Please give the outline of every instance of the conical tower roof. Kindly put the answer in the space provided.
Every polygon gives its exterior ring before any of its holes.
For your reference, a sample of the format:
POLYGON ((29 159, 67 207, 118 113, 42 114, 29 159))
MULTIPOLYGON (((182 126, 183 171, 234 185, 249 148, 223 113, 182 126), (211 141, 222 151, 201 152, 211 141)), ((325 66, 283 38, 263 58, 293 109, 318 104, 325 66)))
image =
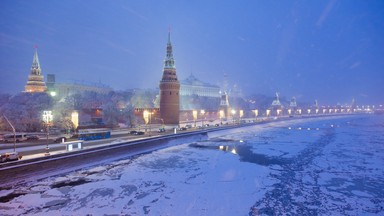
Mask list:
POLYGON ((38 46, 34 46, 35 50, 34 54, 33 59, 31 70, 31 75, 41 75, 41 69, 38 56, 37 47, 38 46))

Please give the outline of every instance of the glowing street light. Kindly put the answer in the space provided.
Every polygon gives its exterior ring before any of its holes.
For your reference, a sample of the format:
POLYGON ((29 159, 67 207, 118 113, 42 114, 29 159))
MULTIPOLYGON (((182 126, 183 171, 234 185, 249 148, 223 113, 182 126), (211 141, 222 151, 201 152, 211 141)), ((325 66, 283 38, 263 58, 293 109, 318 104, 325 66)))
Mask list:
POLYGON ((151 120, 152 112, 150 112, 146 110, 144 110, 143 115, 144 120, 146 125, 148 126, 149 123, 149 136, 151 136, 151 120))
POLYGON ((204 120, 205 116, 204 118, 205 110, 200 110, 200 113, 202 117, 202 129, 204 126, 204 120))
POLYGON ((50 155, 49 150, 49 140, 48 142, 49 134, 49 126, 53 119, 52 111, 43 111, 43 120, 46 125, 46 133, 47 137, 46 142, 46 146, 45 150, 46 150, 45 156, 49 156, 50 155))
POLYGON ((194 126, 196 129, 197 112, 196 110, 193 110, 192 113, 194 121, 194 126))
POLYGON ((222 120, 225 116, 224 110, 220 110, 219 112, 219 116, 221 124, 222 124, 222 120))
POLYGON ((266 116, 269 117, 270 115, 271 110, 267 109, 266 112, 266 116))
POLYGON ((255 122, 257 120, 258 112, 258 110, 256 109, 254 110, 253 111, 255 115, 255 122))
POLYGON ((77 122, 79 122, 78 118, 79 120, 79 115, 77 111, 73 111, 71 115, 71 120, 73 124, 75 129, 78 127, 79 123, 77 122))
POLYGON ((278 109, 276 111, 277 116, 280 116, 282 110, 278 109))
POLYGON ((232 109, 231 111, 232 115, 233 124, 235 124, 235 118, 236 110, 232 109))

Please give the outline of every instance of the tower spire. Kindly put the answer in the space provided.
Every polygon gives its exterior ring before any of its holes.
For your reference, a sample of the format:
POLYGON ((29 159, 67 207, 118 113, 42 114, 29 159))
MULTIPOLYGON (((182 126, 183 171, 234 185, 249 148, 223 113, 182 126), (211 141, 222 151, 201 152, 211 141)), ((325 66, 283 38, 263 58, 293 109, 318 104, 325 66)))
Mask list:
POLYGON ((41 75, 41 70, 38 56, 37 49, 37 45, 34 46, 35 51, 34 53, 33 60, 31 68, 31 75, 41 75))
POLYGON ((170 37, 171 33, 171 28, 169 25, 168 38, 168 44, 171 44, 171 35, 170 37))

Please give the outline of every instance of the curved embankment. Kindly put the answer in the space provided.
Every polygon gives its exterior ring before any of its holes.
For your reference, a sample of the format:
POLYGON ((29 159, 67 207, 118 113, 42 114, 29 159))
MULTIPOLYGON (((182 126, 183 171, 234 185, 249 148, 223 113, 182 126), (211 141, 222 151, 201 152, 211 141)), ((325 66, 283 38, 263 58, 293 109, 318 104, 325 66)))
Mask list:
POLYGON ((18 161, 10 163, 2 164, 0 168, 0 189, 10 188, 14 185, 55 175, 107 162, 129 157, 136 155, 145 153, 175 145, 207 139, 207 131, 198 131, 194 132, 175 134, 133 141, 124 142, 116 144, 111 144, 98 147, 49 156, 44 157, 18 161))
POLYGON ((116 144, 108 144, 98 147, 54 155, 9 163, 0 164, 0 189, 5 189, 10 188, 14 185, 27 182, 32 180, 36 180, 76 170, 95 165, 109 162, 145 153, 148 153, 159 149, 186 143, 194 142, 207 139, 210 137, 218 136, 229 133, 241 131, 243 127, 251 127, 255 125, 268 123, 277 121, 264 121, 262 122, 232 126, 212 128, 208 130, 195 131, 161 136, 139 140, 123 142, 116 144))

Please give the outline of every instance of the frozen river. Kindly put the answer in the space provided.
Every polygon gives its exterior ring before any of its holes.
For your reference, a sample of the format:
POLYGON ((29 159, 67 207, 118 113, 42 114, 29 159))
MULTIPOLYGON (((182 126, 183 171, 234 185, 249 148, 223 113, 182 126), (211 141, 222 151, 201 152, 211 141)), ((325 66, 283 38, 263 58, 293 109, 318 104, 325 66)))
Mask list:
POLYGON ((384 115, 365 115, 294 120, 270 123, 239 129, 212 133, 209 140, 180 145, 90 168, 21 185, 15 188, 3 188, 0 192, 0 211, 2 215, 36 214, 41 215, 373 215, 384 215, 384 115))

